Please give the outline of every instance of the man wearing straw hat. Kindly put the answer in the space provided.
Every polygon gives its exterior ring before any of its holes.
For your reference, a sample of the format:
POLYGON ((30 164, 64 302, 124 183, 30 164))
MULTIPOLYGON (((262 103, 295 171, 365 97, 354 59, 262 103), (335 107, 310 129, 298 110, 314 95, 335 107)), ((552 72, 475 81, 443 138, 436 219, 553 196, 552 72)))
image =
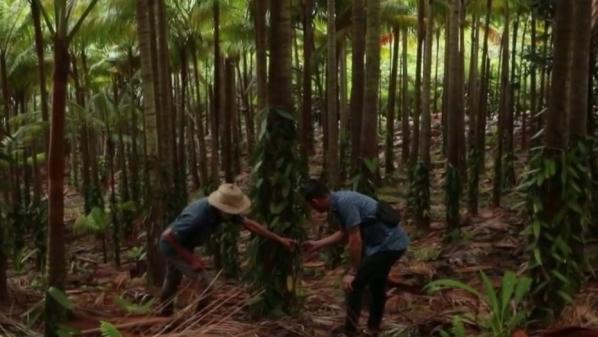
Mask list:
MULTIPOLYGON (((209 288, 212 282, 212 278, 206 271, 206 266, 199 256, 193 253, 194 248, 205 244, 213 233, 217 231, 223 221, 229 220, 244 227, 253 233, 277 242, 290 250, 296 245, 296 241, 277 235, 258 223, 241 215, 249 210, 252 201, 234 184, 225 183, 207 197, 198 200, 188 205, 163 233, 160 240, 159 245, 161 251, 167 259, 167 271, 161 293, 161 300, 163 307, 160 313, 165 316, 173 315, 173 300, 183 274, 202 283, 205 289, 209 288)), ((199 310, 206 301, 200 301, 198 306, 199 310)))

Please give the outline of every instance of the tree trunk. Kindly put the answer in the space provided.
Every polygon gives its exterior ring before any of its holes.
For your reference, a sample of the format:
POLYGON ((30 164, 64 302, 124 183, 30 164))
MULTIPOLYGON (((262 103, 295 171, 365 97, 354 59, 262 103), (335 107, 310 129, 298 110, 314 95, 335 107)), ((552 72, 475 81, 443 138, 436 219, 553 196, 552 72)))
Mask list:
POLYGON ((436 52, 435 67, 434 84, 433 93, 434 91, 433 100, 433 109, 432 113, 436 114, 439 110, 438 106, 439 96, 439 92, 438 88, 440 87, 439 82, 438 76, 439 64, 439 60, 440 52, 439 54, 440 40, 441 31, 439 27, 436 31, 436 52))
POLYGON ((164 187, 161 169, 163 162, 160 156, 158 122, 157 110, 160 106, 157 93, 158 87, 156 83, 158 79, 156 63, 157 53, 155 46, 155 31, 152 27, 153 5, 153 0, 136 0, 136 16, 139 44, 144 101, 144 133, 146 161, 146 170, 149 176, 146 192, 146 200, 150 200, 151 212, 145 223, 147 234, 148 276, 153 285, 160 285, 165 271, 163 260, 158 251, 156 243, 161 232, 161 226, 166 221, 163 194, 164 187))
MULTIPOLYGON (((34 26, 35 48, 38 61, 38 70, 40 93, 40 103, 42 115, 42 119, 44 122, 48 122, 48 104, 46 82, 44 48, 44 43, 43 34, 41 26, 39 2, 35 1, 30 1, 33 22, 34 26)), ((49 133, 46 131, 44 135, 44 151, 47 155, 49 140, 49 133)))
POLYGON ((497 149, 494 168, 493 205, 495 207, 499 207, 503 188, 503 179, 504 175, 503 164, 503 157, 505 150, 506 140, 508 132, 508 126, 507 124, 509 112, 511 110, 510 97, 511 92, 510 88, 509 73, 509 11, 507 6, 505 17, 505 23, 502 41, 502 61, 500 87, 500 98, 498 122, 497 149))
POLYGON ((452 231, 459 229, 459 210, 460 188, 458 168, 459 166, 459 114, 459 101, 464 98, 460 96, 459 79, 459 71, 462 70, 460 64, 459 39, 459 22, 460 0, 453 0, 449 9, 448 30, 449 38, 448 51, 448 73, 447 102, 447 153, 448 157, 447 174, 447 222, 448 226, 452 231))
MULTIPOLYGON (((381 13, 380 0, 368 0, 367 12, 366 45, 365 89, 364 100, 364 109, 362 118, 361 149, 362 160, 377 162, 378 152, 378 135, 377 131, 378 109, 378 101, 380 74, 380 43, 381 13)), ((376 181, 375 172, 371 172, 366 169, 365 176, 372 181, 376 181)))
POLYGON ((421 105, 421 74, 423 50, 424 32, 424 0, 418 0, 417 13, 418 11, 417 38, 416 65, 415 84, 415 88, 414 92, 415 96, 415 102, 413 120, 413 136, 411 144, 410 165, 414 165, 417 163, 420 138, 420 127, 421 105))
POLYGON ((199 151, 200 179, 201 182, 205 187, 208 183, 208 171, 207 152, 205 140, 205 131, 203 121, 203 117, 201 105, 201 91, 199 77, 199 71, 197 59, 196 47, 194 44, 192 47, 193 68, 194 74, 196 101, 195 105, 196 113, 196 120, 198 136, 199 151))
POLYGON ((340 43, 339 59, 340 61, 340 80, 339 78, 340 104, 339 108, 340 114, 340 178, 342 182, 349 175, 349 170, 346 165, 349 161, 347 159, 347 147, 349 144, 349 136, 350 132, 349 127, 349 117, 350 109, 348 101, 347 74, 347 68, 346 41, 344 38, 340 43))
POLYGON ((220 14, 219 1, 214 1, 213 6, 214 34, 214 75, 213 84, 213 108, 211 116, 212 150, 212 164, 211 181, 215 183, 219 181, 219 167, 220 131, 221 105, 221 78, 222 80, 221 71, 221 59, 219 35, 220 35, 220 14))
POLYGON ((224 84, 226 93, 225 97, 227 98, 224 102, 223 126, 222 133, 222 155, 225 177, 225 182, 230 183, 234 182, 232 162, 232 145, 231 141, 232 139, 233 125, 232 121, 235 97, 235 90, 234 86, 235 82, 235 73, 234 75, 235 64, 233 58, 227 57, 225 63, 225 67, 224 71, 225 75, 225 82, 224 84))
POLYGON ((365 0, 352 0, 352 20, 353 24, 352 45, 352 74, 351 97, 351 118, 352 170, 354 173, 358 169, 360 161, 361 134, 362 130, 361 126, 362 118, 364 111, 364 82, 365 70, 364 63, 365 41, 366 27, 365 0))
POLYGON ((337 85, 338 73, 336 49, 336 27, 335 0, 327 0, 327 124, 328 134, 327 159, 327 181, 330 188, 334 189, 338 186, 339 174, 339 143, 338 130, 337 101, 338 97, 337 92, 337 85))
POLYGON ((66 99, 70 56, 68 52, 68 43, 65 38, 54 36, 54 61, 52 120, 50 131, 50 139, 48 165, 48 286, 64 289, 66 276, 64 217, 64 202, 65 146, 65 121, 66 99))
POLYGON ((313 142, 312 98, 312 54, 314 42, 313 29, 313 22, 314 0, 305 0, 303 3, 304 7, 303 20, 304 35, 303 52, 304 61, 303 76, 303 98, 302 115, 300 119, 300 131, 301 143, 303 150, 307 153, 313 153, 314 149, 313 142))
POLYGON ((402 142, 401 157, 403 166, 409 161, 410 138, 409 117, 409 104, 408 97, 409 99, 408 88, 408 65, 407 50, 408 32, 407 28, 403 28, 402 37, 402 82, 401 98, 402 102, 402 113, 401 117, 402 127, 402 142))
POLYGON ((434 25, 432 0, 424 0, 424 11, 427 19, 426 23, 424 52, 423 61, 423 74, 421 103, 422 105, 421 110, 422 114, 419 150, 419 159, 424 162, 427 167, 429 167, 431 161, 430 157, 431 135, 431 102, 430 102, 432 94, 431 89, 431 76, 432 54, 434 35, 434 25))
POLYGON ((257 98, 258 114, 261 115, 266 109, 268 100, 267 81, 268 72, 267 61, 267 42, 266 19, 266 15, 268 7, 268 0, 255 0, 255 18, 256 48, 256 63, 257 85, 257 98))
MULTIPOLYGON (((165 165, 163 171, 166 187, 172 188, 175 183, 175 179, 174 168, 179 166, 178 163, 176 143, 176 127, 175 123, 176 111, 173 104, 172 89, 172 83, 167 36, 167 20, 164 0, 154 0, 156 5, 157 32, 158 64, 159 92, 161 108, 159 115, 163 124, 158 128, 162 130, 162 138, 159 143, 162 153, 161 157, 164 158, 165 165)), ((167 209, 167 216, 170 218, 175 215, 172 209, 167 209)), ((172 192, 172 190, 166 190, 166 192, 172 192)))
POLYGON ((385 163, 386 175, 389 176, 394 170, 394 133, 395 111, 396 104, 397 84, 398 65, 399 55, 399 30, 398 25, 392 28, 393 36, 393 41, 391 59, 391 71, 389 88, 388 99, 388 109, 386 119, 386 140, 385 163))
POLYGON ((504 138, 505 142, 505 166, 504 172, 505 184, 507 186, 513 186, 516 182, 514 164, 515 159, 514 154, 514 124, 516 103, 515 94, 515 87, 517 72, 517 66, 516 62, 517 56, 517 46, 520 21, 519 15, 517 15, 513 25, 512 46, 512 52, 510 68, 511 72, 509 84, 508 106, 506 110, 505 123, 505 129, 506 133, 504 138))
MULTIPOLYGON (((540 130, 536 128, 541 124, 537 121, 541 117, 536 116, 538 112, 537 97, 537 68, 535 62, 530 62, 530 113, 531 121, 535 122, 533 125, 531 134, 534 135, 540 130)), ((533 12, 531 15, 531 38, 530 53, 535 56, 537 52, 537 31, 536 16, 533 12)), ((532 143, 539 144, 535 139, 532 143)))
POLYGON ((573 6, 575 11, 573 15, 576 19, 576 24, 574 25, 571 44, 571 62, 572 66, 568 101, 569 119, 569 137, 570 145, 574 145, 578 142, 586 139, 588 128, 588 102, 590 75, 591 27, 591 15, 586 14, 592 12, 592 0, 577 0, 573 6))

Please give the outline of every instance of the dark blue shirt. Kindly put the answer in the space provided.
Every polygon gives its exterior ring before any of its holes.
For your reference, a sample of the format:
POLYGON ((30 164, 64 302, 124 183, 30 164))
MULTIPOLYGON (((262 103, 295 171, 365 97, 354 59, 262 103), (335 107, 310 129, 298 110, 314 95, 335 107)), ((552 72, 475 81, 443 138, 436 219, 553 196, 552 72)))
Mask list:
POLYGON ((400 224, 393 226, 389 226, 381 222, 376 219, 377 201, 370 197, 353 191, 337 191, 330 194, 331 209, 337 216, 343 230, 351 229, 360 226, 365 255, 369 256, 381 251, 398 251, 406 249, 409 244, 409 237, 400 224))
MULTIPOLYGON (((224 220, 219 211, 214 207, 209 204, 207 198, 202 198, 192 203, 185 207, 178 217, 171 223, 170 227, 173 232, 177 242, 187 249, 192 250, 196 247, 202 245, 208 240, 210 236, 220 228, 221 224, 224 220)), ((242 224, 244 220, 240 215, 234 215, 230 217, 233 223, 242 224)))

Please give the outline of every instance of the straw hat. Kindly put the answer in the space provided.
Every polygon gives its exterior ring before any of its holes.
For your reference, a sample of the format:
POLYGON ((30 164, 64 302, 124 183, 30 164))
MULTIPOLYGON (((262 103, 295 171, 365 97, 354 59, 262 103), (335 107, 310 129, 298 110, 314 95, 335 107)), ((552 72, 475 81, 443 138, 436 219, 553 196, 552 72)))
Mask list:
POLYGON ((251 200, 242 192, 238 186, 230 183, 225 183, 220 185, 218 189, 209 195, 208 200, 209 204, 228 214, 243 214, 247 212, 251 206, 251 200))

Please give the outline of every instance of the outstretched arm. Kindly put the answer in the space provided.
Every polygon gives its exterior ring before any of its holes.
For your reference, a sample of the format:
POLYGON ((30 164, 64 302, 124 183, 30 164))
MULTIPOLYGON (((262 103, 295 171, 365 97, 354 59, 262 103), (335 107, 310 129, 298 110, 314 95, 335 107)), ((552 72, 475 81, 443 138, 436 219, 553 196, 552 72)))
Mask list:
POLYGON ((345 234, 339 230, 332 234, 319 240, 309 240, 304 242, 303 247, 308 253, 312 253, 321 249, 326 248, 335 244, 342 242, 345 238, 345 234))
POLYGON ((243 226, 248 230, 258 235, 268 239, 279 243, 286 248, 290 250, 298 243, 294 240, 282 237, 271 231, 262 225, 250 219, 245 218, 243 222, 243 226))

